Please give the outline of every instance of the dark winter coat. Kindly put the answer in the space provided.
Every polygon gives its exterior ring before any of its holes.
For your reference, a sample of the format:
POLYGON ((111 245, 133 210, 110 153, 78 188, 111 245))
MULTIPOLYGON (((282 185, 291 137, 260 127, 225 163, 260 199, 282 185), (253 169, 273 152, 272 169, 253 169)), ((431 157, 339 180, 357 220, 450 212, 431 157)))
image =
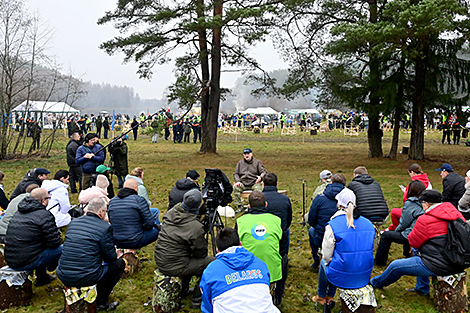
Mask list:
POLYGON ((290 199, 285 195, 278 192, 278 188, 275 186, 264 186, 263 192, 266 198, 266 201, 268 204, 267 208, 268 212, 280 218, 281 220, 281 228, 283 232, 282 237, 280 241, 280 255, 282 256, 288 253, 289 243, 289 228, 292 222, 292 207, 290 199))
POLYGON ((128 173, 128 147, 127 145, 124 141, 120 144, 117 143, 109 149, 110 153, 112 153, 113 157, 114 164, 113 166, 114 174, 120 176, 126 176, 128 173))
POLYGON ((388 206, 384 198, 382 190, 379 183, 373 179, 369 174, 362 174, 355 177, 348 186, 356 195, 356 209, 360 214, 362 216, 372 221, 381 221, 385 219, 389 213, 388 206))
POLYGON ((458 203, 460 199, 464 194, 466 189, 465 188, 465 179, 456 172, 450 172, 443 180, 443 190, 442 194, 443 198, 443 202, 451 202, 458 209, 458 203))
POLYGON ((139 196, 135 190, 128 188, 124 188, 119 191, 117 196, 111 199, 109 204, 108 213, 110 222, 113 226, 113 235, 116 246, 124 248, 131 248, 137 246, 143 235, 144 230, 151 230, 154 226, 154 219, 150 211, 148 203, 143 197, 139 196))
POLYGON ((424 214, 424 211, 421 203, 417 197, 409 197, 406 201, 403 207, 402 214, 400 218, 399 224, 395 230, 396 232, 400 232, 403 237, 407 240, 409 234, 412 230, 415 224, 418 217, 424 214))
POLYGON ((447 243, 448 222, 460 218, 465 221, 461 213, 449 202, 444 202, 433 208, 428 209, 425 213, 418 218, 413 229, 410 233, 408 237, 409 242, 412 247, 419 250, 418 254, 421 258, 425 266, 435 274, 440 276, 444 276, 458 273, 463 271, 464 269, 456 267, 451 264, 443 257, 441 253, 444 249, 447 243))
POLYGON ((1 187, 0 190, 0 208, 4 210, 6 210, 9 204, 9 200, 6 197, 4 190, 1 187))
POLYGON ((56 225, 54 216, 43 206, 41 202, 31 197, 27 197, 18 204, 18 210, 9 223, 5 239, 5 260, 12 269, 24 267, 34 262, 46 248, 55 249, 61 245, 61 239, 56 225))
POLYGON ((69 287, 81 287, 94 285, 97 283, 103 272, 102 262, 113 263, 116 261, 117 257, 112 234, 112 226, 99 218, 96 214, 89 212, 85 215, 72 221, 68 227, 62 253, 57 270, 57 275, 64 284, 69 287))
POLYGON ((69 167, 77 167, 80 165, 76 164, 75 159, 77 150, 81 145, 81 143, 82 142, 71 139, 67 145, 66 148, 67 159, 67 163, 69 167))
POLYGON ((33 176, 28 176, 22 179, 18 184, 10 196, 10 201, 12 200, 17 196, 21 194, 26 192, 26 188, 30 185, 32 184, 36 184, 39 186, 43 185, 42 184, 42 180, 35 175, 31 175, 33 176))
POLYGON ((168 211, 172 208, 177 204, 182 202, 183 200, 184 194, 188 191, 192 189, 196 189, 200 190, 200 187, 194 182, 189 179, 185 178, 181 178, 183 179, 178 180, 175 185, 171 190, 169 194, 169 200, 168 211))
POLYGON ((308 217, 308 221, 309 225, 315 229, 315 235, 314 240, 314 244, 321 247, 325 230, 325 227, 332 217, 338 210, 337 205, 337 201, 335 198, 336 195, 343 190, 345 186, 339 183, 335 182, 327 185, 323 193, 315 197, 310 208, 308 217))
POLYGON ((82 172, 88 174, 92 174, 96 172, 96 167, 104 163, 105 157, 105 150, 100 151, 102 152, 95 153, 103 147, 99 144, 96 144, 90 147, 83 145, 78 148, 76 155, 75 162, 81 166, 82 172), (85 153, 92 153, 96 155, 90 159, 84 158, 85 153))
POLYGON ((204 229, 202 223, 198 220, 196 215, 188 212, 183 209, 180 204, 178 204, 167 212, 163 218, 162 227, 155 245, 154 254, 155 260, 157 267, 164 275, 177 276, 188 266, 191 258, 201 259, 206 257, 208 245, 204 235, 204 229))

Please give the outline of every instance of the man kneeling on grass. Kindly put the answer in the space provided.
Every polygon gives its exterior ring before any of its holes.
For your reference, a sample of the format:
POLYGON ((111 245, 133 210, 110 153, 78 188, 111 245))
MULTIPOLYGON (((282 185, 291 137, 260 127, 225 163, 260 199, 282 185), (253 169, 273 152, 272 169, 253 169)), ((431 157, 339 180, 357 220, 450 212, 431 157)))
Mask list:
POLYGON ((107 214, 107 209, 106 202, 100 198, 95 198, 88 203, 86 215, 76 219, 71 222, 67 231, 62 255, 59 261, 59 266, 57 270, 57 274, 61 281, 68 287, 85 287, 97 284, 97 310, 113 310, 119 305, 118 301, 108 303, 108 297, 124 272, 125 262, 121 259, 117 259, 116 250, 114 246, 112 231, 112 226, 104 220, 107 214))
POLYGON ((201 280, 200 287, 203 293, 201 310, 205 313, 220 312, 245 313, 249 312, 270 313, 276 313, 280 312, 273 303, 270 293, 270 274, 265 263, 243 247, 242 246, 237 231, 230 228, 224 228, 218 235, 216 240, 217 250, 217 259, 209 265, 204 272, 201 280))

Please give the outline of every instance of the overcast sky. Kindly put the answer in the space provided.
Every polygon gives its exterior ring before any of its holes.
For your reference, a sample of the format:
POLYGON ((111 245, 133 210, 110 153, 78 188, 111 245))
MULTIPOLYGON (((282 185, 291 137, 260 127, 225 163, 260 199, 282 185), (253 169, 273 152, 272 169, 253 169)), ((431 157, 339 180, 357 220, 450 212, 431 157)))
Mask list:
MULTIPOLYGON (((66 72, 70 68, 74 76, 96 83, 109 83, 115 85, 132 87, 143 98, 155 98, 160 99, 167 86, 174 81, 171 65, 156 66, 151 81, 139 79, 136 73, 138 65, 133 63, 122 64, 122 54, 111 56, 107 55, 104 51, 98 48, 101 43, 116 36, 118 32, 110 25, 97 25, 97 21, 105 12, 115 8, 117 0, 26 0, 27 9, 32 13, 37 13, 41 22, 53 31, 53 36, 48 45, 48 55, 55 56, 66 72)), ((253 56, 257 57, 264 69, 269 71, 286 67, 272 47, 271 43, 264 43, 253 49, 253 56)), ((223 87, 231 88, 240 73, 222 73, 222 81, 223 87)))

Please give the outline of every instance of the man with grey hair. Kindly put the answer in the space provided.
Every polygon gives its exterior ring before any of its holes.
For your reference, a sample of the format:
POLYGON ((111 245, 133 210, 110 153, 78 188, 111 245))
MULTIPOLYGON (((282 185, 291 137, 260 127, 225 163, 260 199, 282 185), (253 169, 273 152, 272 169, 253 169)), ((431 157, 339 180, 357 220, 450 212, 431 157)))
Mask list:
POLYGON ((86 215, 73 220, 70 224, 66 234, 62 256, 59 261, 59 266, 57 270, 57 274, 61 281, 68 287, 85 287, 97 284, 97 310, 112 310, 116 308, 119 303, 118 301, 108 303, 108 297, 124 272, 125 262, 121 259, 117 259, 116 251, 114 244, 111 225, 105 221, 107 213, 107 206, 105 201, 100 198, 95 198, 88 203, 86 215))

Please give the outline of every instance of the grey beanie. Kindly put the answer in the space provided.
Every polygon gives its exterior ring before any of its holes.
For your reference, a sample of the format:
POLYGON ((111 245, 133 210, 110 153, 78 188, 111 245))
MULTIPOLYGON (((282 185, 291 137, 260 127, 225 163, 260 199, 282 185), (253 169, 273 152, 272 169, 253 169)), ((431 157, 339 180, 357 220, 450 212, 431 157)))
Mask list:
POLYGON ((189 191, 188 191, 184 194, 182 206, 182 208, 186 211, 196 214, 198 214, 199 210, 200 205, 201 207, 202 201, 202 196, 201 192, 197 189, 193 189, 189 191))

